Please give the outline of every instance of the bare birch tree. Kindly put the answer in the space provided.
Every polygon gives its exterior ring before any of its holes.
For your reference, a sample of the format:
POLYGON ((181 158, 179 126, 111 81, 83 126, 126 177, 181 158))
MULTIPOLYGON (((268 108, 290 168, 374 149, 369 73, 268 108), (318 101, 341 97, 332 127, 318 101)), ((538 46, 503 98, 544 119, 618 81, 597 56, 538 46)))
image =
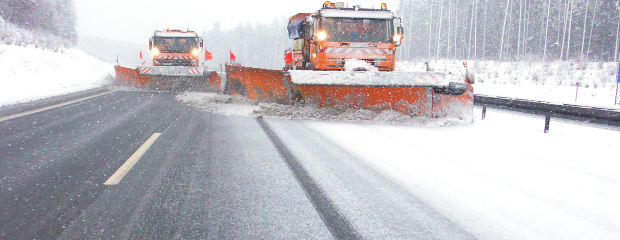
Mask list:
POLYGON ((488 0, 485 0, 485 17, 484 21, 483 38, 483 48, 482 53, 483 51, 482 58, 485 59, 486 59, 486 39, 487 33, 486 29, 488 24, 488 0))
POLYGON ((560 60, 563 60, 564 54, 564 49, 566 37, 567 30, 568 16, 568 12, 569 4, 568 0, 564 2, 566 2, 565 9, 564 27, 562 42, 562 45, 560 55, 560 60))
POLYGON ((590 34, 589 39, 588 46, 586 54, 586 59, 589 59, 589 56, 592 39, 594 26, 595 21, 596 17, 596 12, 598 4, 598 0, 596 0, 594 6, 593 14, 591 22, 590 34))
POLYGON ((618 12, 618 23, 616 37, 616 43, 614 55, 614 62, 618 62, 617 58, 618 56, 618 48, 620 37, 620 1, 616 1, 615 3, 616 9, 618 12))
POLYGON ((574 5, 574 0, 571 0, 571 2, 569 6, 569 10, 570 14, 568 32, 568 44, 566 54, 566 58, 569 59, 570 50, 571 42, 572 24, 572 20, 574 5))
POLYGON ((440 7, 440 13, 438 27, 437 47, 436 52, 436 58, 439 58, 440 47, 441 39, 442 26, 443 10, 443 0, 441 0, 440 7))
POLYGON ((428 58, 432 57, 431 56, 431 47, 432 33, 432 29, 433 11, 433 0, 430 0, 431 4, 430 5, 431 10, 430 13, 429 26, 428 39, 428 58))
POLYGON ((585 41, 586 31, 588 12, 588 6, 589 2, 590 1, 586 0, 586 6, 584 16, 584 22, 582 34, 582 42, 581 47, 580 58, 583 59, 584 53, 585 41))
POLYGON ((504 20, 501 40, 500 49, 499 59, 502 60, 502 56, 504 45, 504 38, 508 13, 510 2, 510 0, 507 0, 506 9, 504 20))
POLYGON ((551 0, 548 1, 547 17, 545 31, 545 38, 544 47, 543 58, 543 62, 546 58, 547 49, 548 41, 548 28, 549 24, 550 12, 551 0))

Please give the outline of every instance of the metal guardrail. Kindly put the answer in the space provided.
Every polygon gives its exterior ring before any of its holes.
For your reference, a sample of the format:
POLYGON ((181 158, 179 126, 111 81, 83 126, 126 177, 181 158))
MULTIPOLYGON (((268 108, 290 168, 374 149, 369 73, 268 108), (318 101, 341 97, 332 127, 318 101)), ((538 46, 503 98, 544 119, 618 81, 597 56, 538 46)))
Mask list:
POLYGON ((497 97, 482 95, 474 95, 475 105, 486 107, 490 107, 515 111, 545 116, 548 117, 555 117, 572 120, 602 124, 613 126, 620 126, 620 110, 583 106, 567 104, 562 104, 539 101, 501 97, 497 97))

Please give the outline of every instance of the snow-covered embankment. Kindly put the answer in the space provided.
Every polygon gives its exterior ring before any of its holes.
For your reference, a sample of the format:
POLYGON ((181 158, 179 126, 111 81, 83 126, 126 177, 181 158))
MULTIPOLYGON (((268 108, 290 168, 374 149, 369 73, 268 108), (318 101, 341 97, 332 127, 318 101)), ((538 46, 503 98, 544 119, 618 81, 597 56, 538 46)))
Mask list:
POLYGON ((33 47, 28 47, 0 44, 0 106, 35 100, 85 90, 100 87, 110 84, 114 76, 113 64, 105 62, 76 49, 60 49, 56 51, 43 50, 33 47))

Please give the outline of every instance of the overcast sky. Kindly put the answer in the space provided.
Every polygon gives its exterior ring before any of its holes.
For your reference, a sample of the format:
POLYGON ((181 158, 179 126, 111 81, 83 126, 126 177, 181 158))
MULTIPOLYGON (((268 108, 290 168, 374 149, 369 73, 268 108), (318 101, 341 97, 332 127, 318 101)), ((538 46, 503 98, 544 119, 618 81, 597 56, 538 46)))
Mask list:
MULTIPOLYGON (((317 11, 325 1, 313 0, 272 0, 268 1, 248 0, 239 1, 231 0, 214 1, 210 0, 181 0, 177 1, 163 0, 105 0, 101 1, 87 0, 76 0, 75 4, 78 18, 78 32, 79 36, 106 38, 110 40, 140 43, 146 43, 156 29, 175 28, 184 28, 188 27, 201 33, 205 30, 210 30, 217 21, 225 29, 230 29, 242 23, 251 22, 270 23, 276 18, 287 18, 297 13, 317 11)), ((395 11, 397 0, 382 1, 378 0, 355 0, 347 3, 351 5, 358 4, 365 8, 380 8, 380 4, 384 2, 388 4, 388 9, 395 11)))

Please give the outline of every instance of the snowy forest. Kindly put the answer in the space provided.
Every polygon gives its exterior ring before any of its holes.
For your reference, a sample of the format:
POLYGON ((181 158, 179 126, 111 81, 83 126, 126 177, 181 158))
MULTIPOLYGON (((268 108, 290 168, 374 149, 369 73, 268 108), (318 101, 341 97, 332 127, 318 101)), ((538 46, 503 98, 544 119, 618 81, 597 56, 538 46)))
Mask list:
POLYGON ((467 60, 532 61, 567 60, 602 61, 618 61, 618 37, 620 25, 620 8, 616 0, 499 0, 495 1, 483 0, 400 0, 396 15, 401 17, 407 33, 401 51, 400 60, 452 58, 467 60))
MULTIPOLYGON (((398 61, 409 61, 429 59, 491 60, 498 61, 537 61, 574 60, 604 62, 618 62, 620 18, 620 8, 617 1, 607 0, 500 0, 496 1, 482 0, 401 0, 394 11, 396 16, 401 17, 405 33, 405 37, 397 55, 398 61)), ((276 19, 270 24, 244 24, 230 30, 222 30, 217 22, 212 30, 203 32, 202 36, 205 40, 205 45, 215 58, 214 62, 228 61, 228 50, 232 51, 240 62, 247 66, 277 69, 284 66, 283 58, 284 50, 292 47, 292 41, 288 40, 286 28, 287 18, 276 19)))
MULTIPOLYGON (((233 53, 236 57, 237 61, 246 66, 261 68, 278 69, 284 67, 284 51, 292 47, 293 41, 288 38, 288 33, 286 27, 288 23, 288 19, 283 17, 281 18, 276 18, 269 24, 247 24, 239 25, 233 29, 229 30, 222 30, 219 23, 215 23, 212 29, 208 31, 204 31, 201 36, 204 40, 206 50, 212 53, 214 59, 208 62, 206 65, 230 62, 229 56, 229 51, 233 53)), ((210 67, 219 67, 219 65, 210 67)))
MULTIPOLYGON (((397 54, 398 61, 409 61, 429 59, 488 60, 499 61, 537 61, 574 60, 604 62, 618 62, 620 19, 620 8, 617 0, 500 0, 496 1, 482 0, 401 0, 393 9, 396 16, 401 17, 406 36, 397 54)), ((8 44, 27 45, 54 49, 60 46, 72 47, 77 43, 76 18, 73 0, 0 0, 0 41, 8 44)), ((215 59, 206 64, 217 65, 229 60, 229 51, 235 54, 238 61, 247 66, 277 69, 284 67, 283 57, 285 50, 292 47, 292 41, 288 39, 286 27, 288 19, 284 15, 268 23, 244 23, 232 29, 223 29, 216 22, 210 30, 202 32, 206 49, 212 53, 215 59)))
POLYGON ((74 46, 78 42, 78 37, 76 31, 76 17, 73 0, 0 0, 0 31, 0 41, 7 44, 26 45, 33 45, 37 47, 55 49, 61 46, 68 47, 74 46))

